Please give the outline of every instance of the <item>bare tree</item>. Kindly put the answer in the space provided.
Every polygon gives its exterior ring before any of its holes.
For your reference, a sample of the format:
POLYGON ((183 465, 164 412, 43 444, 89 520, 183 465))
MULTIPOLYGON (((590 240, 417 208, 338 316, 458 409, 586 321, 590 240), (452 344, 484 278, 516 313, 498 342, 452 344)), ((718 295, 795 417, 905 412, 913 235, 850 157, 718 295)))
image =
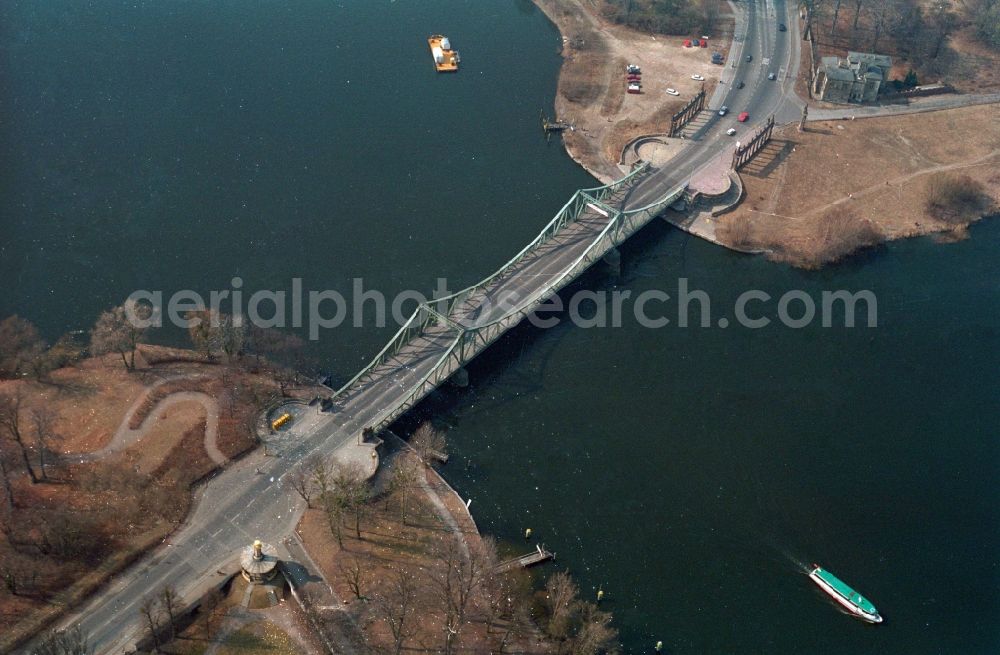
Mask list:
POLYGON ((19 387, 11 394, 0 394, 0 433, 4 434, 18 446, 25 469, 32 483, 36 483, 40 481, 32 468, 25 439, 20 427, 23 401, 23 396, 19 387))
MULTIPOLYGON (((6 518, 10 518, 14 510, 14 499, 12 487, 10 481, 10 477, 5 460, 3 449, 0 447, 0 487, 2 487, 4 498, 4 506, 6 514, 6 518)), ((3 527, 7 527, 6 523, 2 523, 3 527)))
POLYGON ((859 17, 865 0, 855 0, 855 15, 853 21, 852 30, 856 31, 858 27, 859 17))
POLYGON ((29 369, 31 362, 41 356, 45 349, 45 345, 36 328, 31 322, 16 315, 12 315, 0 322, 0 377, 14 378, 22 376, 29 369))
POLYGON ((838 24, 838 20, 840 8, 841 8, 842 0, 836 0, 833 15, 831 27, 831 37, 835 36, 838 24))
POLYGON ((482 592, 485 602, 484 608, 486 632, 489 634, 496 621, 502 616, 509 615, 513 601, 515 584, 510 571, 498 571, 499 559, 497 555, 495 541, 490 537, 483 538, 482 553, 483 567, 482 592))
POLYGON ((320 457, 312 457, 307 462, 310 480, 316 491, 317 495, 327 519, 331 533, 337 540, 339 548, 343 548, 342 522, 345 509, 342 503, 342 499, 337 493, 330 467, 320 457))
POLYGON ((32 655, 89 655, 94 651, 89 647, 86 637, 77 625, 66 631, 50 631, 42 642, 35 647, 32 655))
POLYGON ((77 625, 67 631, 50 631, 42 642, 33 649, 32 655, 90 655, 94 651, 89 647, 86 637, 77 625))
POLYGON ((937 33, 934 41, 934 47, 930 57, 935 60, 939 55, 941 50, 951 31, 955 29, 959 24, 958 17, 951 9, 950 5, 945 2, 939 2, 934 5, 930 15, 931 23, 934 27, 937 33))
POLYGON ((419 477, 424 474, 418 461, 403 453, 394 460, 392 473, 389 484, 390 492, 398 496, 400 522, 405 525, 411 492, 418 485, 419 477))
POLYGON ((593 603, 587 602, 580 605, 580 622, 572 642, 572 651, 574 655, 589 655, 610 654, 618 652, 618 631, 610 625, 612 618, 611 613, 600 611, 593 603))
POLYGON ((160 617, 161 612, 158 603, 158 599, 154 596, 149 596, 143 600, 139 607, 139 613, 144 620, 153 642, 153 648, 155 653, 160 653, 161 644, 159 639, 160 617))
POLYGON ((118 351, 127 370, 131 371, 135 370, 135 353, 138 346, 144 339, 153 311, 150 305, 128 298, 123 304, 101 314, 91 331, 90 351, 96 355, 118 351))
POLYGON ((354 518, 356 537, 362 539, 360 528, 361 521, 369 509, 368 502, 371 496, 371 491, 364 472, 360 465, 353 463, 349 464, 338 464, 334 471, 334 483, 336 503, 347 513, 352 514, 354 518))
POLYGON ((446 439, 444 432, 437 429, 429 422, 424 422, 416 430, 410 440, 410 444, 424 463, 428 464, 435 458, 441 458, 445 456, 447 451, 446 439))
POLYGON ((449 535, 437 544, 434 555, 436 562, 430 573, 430 579, 435 586, 445 615, 445 651, 446 655, 451 653, 460 632, 466 623, 466 618, 474 592, 482 584, 491 563, 495 564, 496 559, 495 546, 490 541, 490 546, 476 545, 465 552, 460 535, 449 535))
POLYGON ((546 583, 546 592, 545 603, 549 613, 547 628, 548 635, 563 641, 570 636, 573 613, 579 601, 579 589, 568 573, 564 572, 559 572, 550 577, 546 583))
POLYGON ((875 3, 871 9, 873 24, 873 39, 871 49, 874 53, 877 50, 878 44, 884 32, 894 21, 898 19, 898 6, 896 0, 882 0, 882 2, 875 3))
POLYGON ((48 480, 46 468, 46 457, 52 449, 52 444, 61 439, 54 427, 55 419, 55 414, 49 407, 42 407, 31 411, 32 422, 34 426, 36 448, 38 460, 40 480, 48 480))
POLYGON ((312 474, 305 464, 295 468, 288 477, 289 483, 293 489, 307 504, 308 509, 312 509, 311 500, 314 488, 312 478, 312 474))
POLYGON ((348 585, 350 589, 357 599, 361 599, 365 598, 362 588, 366 572, 364 568, 357 559, 353 558, 342 558, 338 563, 338 568, 348 585))
POLYGON ((166 585, 160 590, 159 597, 160 604, 163 610, 167 615, 169 631, 169 639, 172 640, 175 635, 175 631, 177 614, 181 606, 182 600, 171 585, 166 585))
POLYGON ((204 596, 199 607, 199 617, 202 623, 205 633, 206 639, 212 639, 212 629, 215 611, 220 605, 223 599, 221 591, 217 589, 213 589, 204 596))
POLYGON ((387 625, 393 637, 394 643, 393 655, 399 655, 406 641, 414 633, 413 618, 418 597, 418 587, 415 577, 407 570, 401 568, 395 570, 384 592, 376 595, 374 601, 374 606, 377 614, 387 625))

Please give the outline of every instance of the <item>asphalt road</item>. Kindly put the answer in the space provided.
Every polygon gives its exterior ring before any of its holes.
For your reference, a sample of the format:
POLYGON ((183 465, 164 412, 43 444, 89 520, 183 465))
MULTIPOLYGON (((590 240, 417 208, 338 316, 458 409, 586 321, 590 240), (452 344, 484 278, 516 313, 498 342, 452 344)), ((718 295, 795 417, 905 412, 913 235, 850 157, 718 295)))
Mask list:
MULTIPOLYGON (((363 427, 375 423, 408 397, 456 338, 456 332, 440 327, 408 345, 404 351, 362 380, 354 391, 342 397, 336 413, 316 418, 297 446, 278 458, 256 453, 218 475, 204 486, 195 509, 183 527, 161 547, 112 581, 110 585, 81 607, 63 626, 79 624, 96 653, 121 653, 129 651, 142 632, 138 609, 144 598, 170 583, 186 600, 192 600, 221 580, 216 570, 231 565, 241 549, 256 538, 276 544, 293 532, 305 506, 284 479, 287 474, 312 452, 331 456, 344 445, 358 438, 363 427)), ((735 139, 724 134, 734 124, 746 136, 772 113, 783 112, 778 122, 797 119, 800 105, 792 92, 798 59, 796 22, 788 19, 785 0, 769 0, 758 2, 738 2, 745 13, 743 50, 730 79, 744 79, 746 88, 737 90, 730 80, 721 101, 732 109, 728 117, 713 116, 675 161, 644 176, 635 186, 612 201, 621 209, 636 209, 656 202, 718 156, 733 148, 735 139), (750 112, 751 122, 737 125, 735 117, 741 110, 750 112), (776 31, 779 20, 789 26, 787 32, 776 31), (769 71, 780 75, 777 81, 766 80, 769 71), (745 62, 745 54, 753 54, 753 62, 745 62)), ((606 224, 604 217, 590 211, 525 261, 516 276, 509 276, 485 292, 483 297, 511 293, 526 299, 570 266, 606 224)), ((454 318, 469 322, 500 318, 496 304, 484 315, 473 303, 462 307, 454 318)))

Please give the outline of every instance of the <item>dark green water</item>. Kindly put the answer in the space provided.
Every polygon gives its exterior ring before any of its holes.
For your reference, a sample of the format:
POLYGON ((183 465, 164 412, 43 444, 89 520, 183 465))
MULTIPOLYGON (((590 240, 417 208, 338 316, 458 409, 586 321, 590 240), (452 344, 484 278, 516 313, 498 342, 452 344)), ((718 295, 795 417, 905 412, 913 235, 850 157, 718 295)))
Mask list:
MULTIPOLYGON (((604 586, 628 652, 647 652, 658 638, 674 653, 985 653, 1000 650, 1000 493, 997 489, 1000 344, 999 222, 977 225, 968 241, 948 246, 910 240, 823 272, 803 273, 721 250, 656 223, 624 248, 620 277, 599 265, 575 289, 675 291, 680 276, 711 295, 715 316, 730 314, 734 297, 750 287, 771 292, 871 289, 878 297, 878 328, 646 329, 628 318, 620 329, 518 328, 473 365, 470 390, 445 389, 420 409, 448 423, 454 459, 446 472, 487 532, 512 540, 530 526, 588 591, 604 586), (805 579, 802 566, 819 561, 871 598, 887 618, 885 626, 869 627, 838 613, 805 579)), ((54 0, 0 4, 0 146, 5 165, 0 170, 0 316, 18 311, 50 335, 89 325, 97 312, 135 289, 225 289, 234 274, 246 279, 245 289, 286 289, 299 276, 307 289, 349 289, 351 277, 390 294, 403 289, 429 290, 440 275, 455 289, 490 272, 523 246, 577 187, 592 183, 555 144, 540 140, 537 110, 551 106, 559 63, 556 30, 527 2, 435 2, 81 3, 54 0), (448 34, 464 56, 457 76, 434 75, 424 38, 433 31, 448 34)), ((345 377, 378 349, 391 330, 340 328, 309 347, 326 367, 345 377)))

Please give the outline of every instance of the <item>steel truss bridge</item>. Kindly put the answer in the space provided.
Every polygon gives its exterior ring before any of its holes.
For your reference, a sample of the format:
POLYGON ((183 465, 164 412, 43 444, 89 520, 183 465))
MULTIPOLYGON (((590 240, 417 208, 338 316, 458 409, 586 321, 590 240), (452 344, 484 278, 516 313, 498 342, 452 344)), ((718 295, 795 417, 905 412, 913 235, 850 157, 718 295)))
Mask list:
POLYGON ((576 191, 536 238, 493 274, 457 293, 420 304, 386 346, 357 375, 333 393, 325 405, 334 411, 347 404, 373 404, 381 409, 365 426, 377 432, 388 426, 524 318, 656 216, 683 194, 687 184, 681 184, 647 204, 633 191, 654 172, 649 163, 642 163, 626 176, 610 184, 576 191))

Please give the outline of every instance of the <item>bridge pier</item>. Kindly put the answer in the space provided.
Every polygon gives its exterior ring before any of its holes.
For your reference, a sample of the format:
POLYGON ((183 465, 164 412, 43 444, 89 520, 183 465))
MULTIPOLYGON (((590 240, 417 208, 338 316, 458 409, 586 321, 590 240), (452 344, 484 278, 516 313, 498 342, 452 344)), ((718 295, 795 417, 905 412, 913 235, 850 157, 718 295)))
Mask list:
POLYGON ((450 379, 451 383, 460 388, 465 388, 469 386, 470 380, 468 372, 463 366, 454 372, 450 379))
POLYGON ((615 275, 621 275, 621 254, 618 248, 613 248, 604 255, 603 260, 612 270, 615 275))

